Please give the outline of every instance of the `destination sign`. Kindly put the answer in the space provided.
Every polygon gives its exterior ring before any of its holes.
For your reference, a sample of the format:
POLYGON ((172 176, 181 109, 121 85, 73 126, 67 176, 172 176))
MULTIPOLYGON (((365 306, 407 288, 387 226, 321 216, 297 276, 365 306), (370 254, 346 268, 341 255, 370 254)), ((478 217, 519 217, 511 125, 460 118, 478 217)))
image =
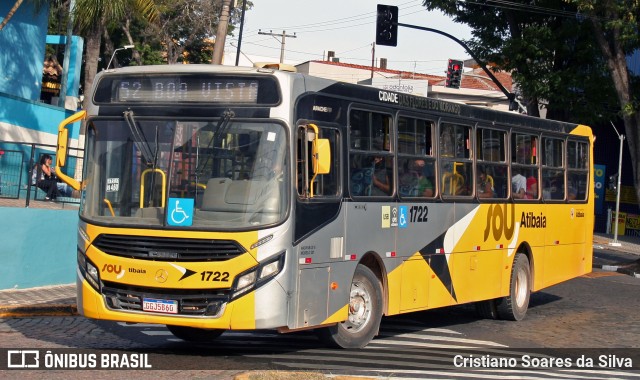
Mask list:
POLYGON ((124 74, 122 75, 111 75, 103 77, 97 87, 94 96, 94 102, 98 104, 105 103, 119 104, 146 103, 172 104, 177 103, 231 103, 273 105, 279 103, 280 98, 277 84, 273 78, 254 76, 222 76, 210 74, 184 74, 176 75, 158 74, 130 75, 124 74))

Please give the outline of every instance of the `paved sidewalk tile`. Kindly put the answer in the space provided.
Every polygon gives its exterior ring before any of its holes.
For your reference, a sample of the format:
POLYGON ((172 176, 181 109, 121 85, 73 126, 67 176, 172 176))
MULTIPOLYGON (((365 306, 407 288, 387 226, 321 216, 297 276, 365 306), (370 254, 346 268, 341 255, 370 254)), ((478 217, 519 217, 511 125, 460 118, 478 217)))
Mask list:
POLYGON ((15 306, 19 305, 30 306, 34 306, 53 303, 58 304, 72 303, 75 304, 76 300, 76 284, 66 284, 64 285, 56 285, 32 288, 24 289, 16 289, 0 290, 0 307, 15 306))

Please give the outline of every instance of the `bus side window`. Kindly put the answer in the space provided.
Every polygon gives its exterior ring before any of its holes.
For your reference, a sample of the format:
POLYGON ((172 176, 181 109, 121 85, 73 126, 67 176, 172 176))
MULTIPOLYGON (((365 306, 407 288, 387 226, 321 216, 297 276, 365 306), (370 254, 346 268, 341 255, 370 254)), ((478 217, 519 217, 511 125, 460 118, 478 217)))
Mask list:
POLYGON ((472 195, 473 187, 473 170, 471 146, 471 127, 466 125, 456 124, 448 122, 442 122, 440 125, 440 139, 439 143, 440 151, 440 182, 443 196, 467 196, 472 195))
POLYGON ((557 138, 543 137, 542 142, 542 165, 543 187, 543 198, 549 200, 561 200, 565 199, 565 180, 563 164, 564 140, 557 138))
POLYGON ((506 198, 508 194, 508 188, 509 184, 508 175, 508 167, 506 155, 506 132, 488 128, 478 128, 476 132, 476 142, 477 152, 476 154, 478 165, 476 184, 476 193, 479 198, 506 198), (491 192, 486 191, 489 187, 486 184, 491 184, 491 192))
POLYGON ((569 140, 567 143, 567 156, 568 178, 567 195, 569 200, 575 200, 582 201, 586 200, 588 193, 588 180, 589 146, 587 142, 569 140))
POLYGON ((394 193, 393 174, 395 165, 391 145, 390 132, 393 120, 390 115, 374 112, 354 109, 350 111, 349 119, 350 137, 350 166, 349 173, 350 183, 349 188, 352 196, 390 196, 394 193))
POLYGON ((401 197, 433 197, 435 194, 435 159, 433 156, 433 136, 435 125, 434 121, 401 116, 398 119, 398 134, 397 138, 398 162, 398 192, 401 197))
POLYGON ((539 199, 539 193, 540 186, 541 182, 544 195, 545 174, 543 169, 543 175, 542 182, 539 179, 539 164, 538 145, 539 137, 536 135, 512 132, 511 137, 511 197, 517 200, 524 200, 539 199))

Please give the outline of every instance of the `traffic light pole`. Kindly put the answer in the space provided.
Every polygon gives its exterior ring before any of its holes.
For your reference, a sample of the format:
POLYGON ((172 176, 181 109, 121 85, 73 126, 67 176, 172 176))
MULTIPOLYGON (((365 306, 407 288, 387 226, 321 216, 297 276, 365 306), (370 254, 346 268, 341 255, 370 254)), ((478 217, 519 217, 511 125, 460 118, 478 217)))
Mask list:
POLYGON ((469 54, 480 66, 489 77, 500 89, 505 95, 508 99, 510 103, 516 103, 521 110, 527 111, 516 99, 515 94, 508 91, 498 80, 491 71, 487 69, 486 65, 481 61, 465 43, 457 38, 445 32, 436 29, 408 24, 401 23, 397 23, 397 25, 409 28, 431 32, 439 34, 449 38, 453 40, 463 47, 469 54))

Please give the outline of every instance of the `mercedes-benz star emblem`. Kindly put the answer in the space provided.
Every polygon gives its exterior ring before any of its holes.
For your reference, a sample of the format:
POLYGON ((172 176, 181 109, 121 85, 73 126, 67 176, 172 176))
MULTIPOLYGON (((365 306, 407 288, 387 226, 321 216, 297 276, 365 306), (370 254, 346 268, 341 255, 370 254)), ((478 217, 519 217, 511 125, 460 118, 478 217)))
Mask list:
POLYGON ((155 280, 160 283, 163 283, 167 281, 168 277, 168 273, 167 271, 163 269, 159 269, 156 273, 155 276, 155 280))

